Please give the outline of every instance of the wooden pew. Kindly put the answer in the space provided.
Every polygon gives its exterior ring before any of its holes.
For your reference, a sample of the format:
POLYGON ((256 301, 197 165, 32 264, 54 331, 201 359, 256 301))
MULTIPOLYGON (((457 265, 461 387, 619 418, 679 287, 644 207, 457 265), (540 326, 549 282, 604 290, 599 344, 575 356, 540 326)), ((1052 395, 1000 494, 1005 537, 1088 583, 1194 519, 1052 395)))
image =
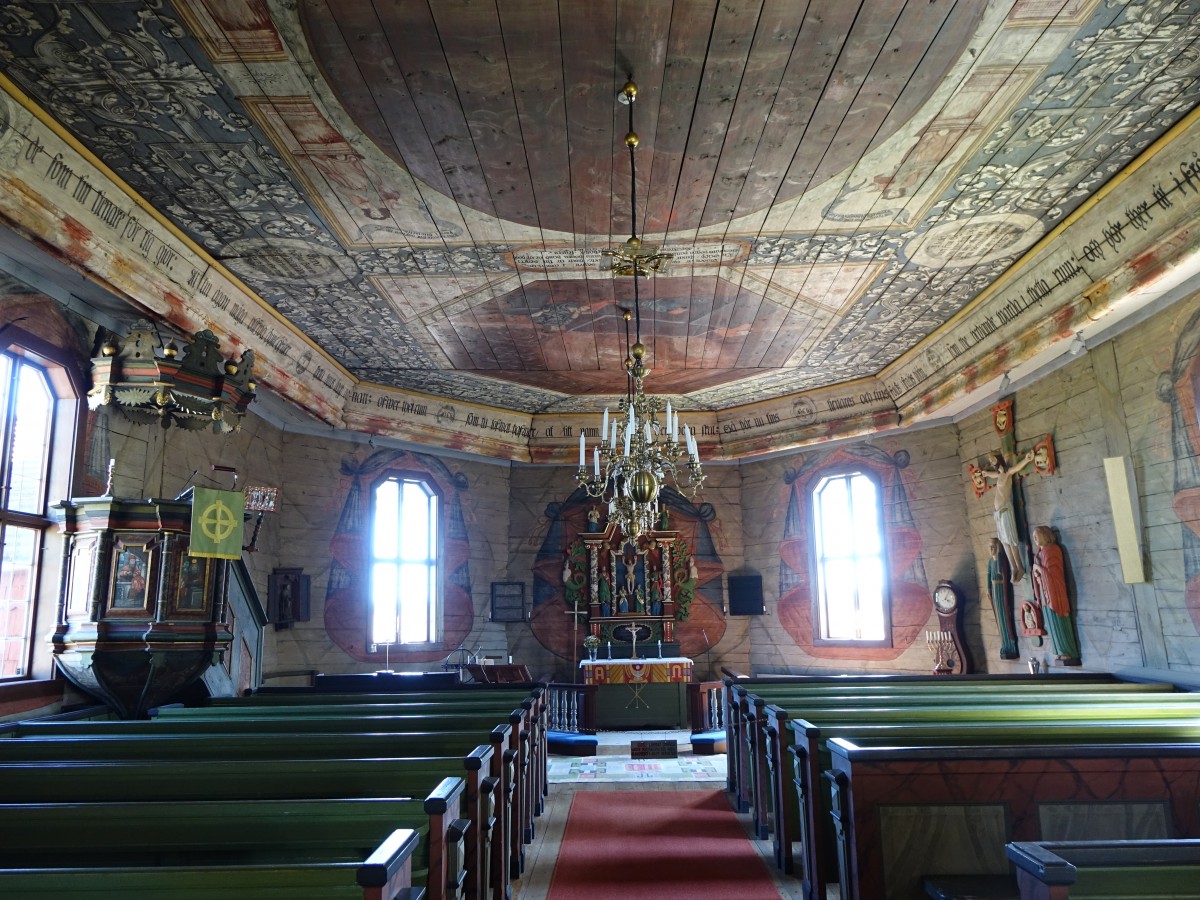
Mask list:
MULTIPOLYGON (((208 744, 196 742, 193 751, 208 756, 232 753, 234 747, 246 747, 237 753, 244 758, 276 753, 295 757, 300 746, 334 757, 369 756, 437 755, 471 751, 494 718, 485 714, 461 713, 436 717, 359 717, 179 718, 138 721, 124 720, 69 722, 26 721, 9 725, 8 736, 21 738, 166 737, 177 735, 209 738, 208 744), (276 734, 285 734, 285 745, 276 752, 276 734), (246 735, 270 738, 246 745, 246 735), (369 736, 355 743, 346 742, 363 734, 369 736), (298 735, 302 735, 309 741, 301 746, 298 735), (479 723, 474 730, 467 729, 471 722, 479 723)), ((486 736, 491 746, 490 768, 484 773, 496 781, 493 793, 484 795, 480 807, 486 812, 489 802, 494 808, 495 828, 489 841, 491 858, 484 860, 492 872, 492 896, 498 900, 508 893, 508 881, 521 873, 512 869, 512 835, 518 813, 514 806, 518 756, 514 725, 496 725, 486 736)), ((112 758, 120 755, 117 745, 96 748, 94 756, 112 758)), ((29 750, 5 750, 13 742, 0 740, 0 760, 13 753, 32 755, 29 750)), ((478 791, 473 774, 467 790, 472 799, 478 791)), ((45 753, 52 756, 56 751, 50 746, 45 753)), ((481 838, 470 836, 472 845, 481 838)))
POLYGON ((944 687, 948 690, 1029 690, 1034 692, 1088 690, 1088 686, 1116 690, 1173 690, 1173 686, 1160 684, 1147 688, 1141 685, 1130 687, 1109 674, 1063 673, 1050 676, 999 675, 958 676, 952 678, 920 675, 842 675, 780 676, 752 679, 726 671, 724 698, 724 713, 729 759, 729 789, 739 810, 744 812, 750 808, 752 757, 747 749, 756 738, 755 730, 761 726, 755 717, 755 706, 748 698, 752 696, 777 705, 787 698, 817 695, 839 695, 851 697, 872 692, 944 687))
POLYGON ((1181 837, 1200 837, 1200 743, 1038 745, 861 747, 840 737, 829 740, 834 820, 842 900, 889 900, 913 896, 923 875, 945 872, 1006 873, 1008 867, 1001 849, 1006 842, 1042 839, 1042 816, 1141 816, 1181 837))
POLYGON ((289 900, 426 900, 425 888, 411 886, 412 857, 420 843, 416 831, 399 828, 390 834, 364 862, 303 863, 292 865, 228 865, 129 867, 20 869, 0 869, 0 895, 7 898, 52 897, 62 900, 125 900, 136 897, 152 897, 156 900, 226 900, 235 896, 277 897, 289 900))
POLYGON ((983 746, 1018 743, 1041 744, 1078 744, 1124 742, 1144 744, 1200 742, 1200 721, 1084 722, 1052 722, 1007 724, 994 722, 908 725, 866 725, 820 728, 802 719, 789 722, 795 736, 789 751, 791 758, 791 793, 797 805, 789 813, 784 840, 794 842, 802 867, 802 880, 816 895, 836 877, 837 868, 833 850, 830 785, 822 774, 832 766, 826 738, 835 735, 867 748, 919 744, 923 746, 983 746))
POLYGON ((401 826, 417 836, 418 851, 410 856, 408 879, 448 898, 463 898, 468 869, 463 846, 469 823, 453 815, 463 787, 461 779, 446 779, 426 798, 399 799, 270 800, 138 801, 87 803, 0 804, 0 869, 62 869, 64 848, 69 848, 71 868, 85 867, 103 871, 112 867, 203 866, 290 866, 352 862, 362 864, 401 826), (446 882, 442 885, 434 874, 445 859, 446 882))
MULTIPOLYGON (((211 734, 156 733, 154 721, 128 724, 141 727, 140 733, 95 734, 87 723, 72 723, 61 729, 41 729, 42 736, 28 736, 0 742, 0 761, 34 761, 241 760, 262 759, 381 758, 452 756, 462 753, 465 772, 464 816, 473 826, 466 839, 471 873, 486 873, 496 864, 494 843, 503 848, 507 833, 503 825, 509 815, 502 779, 493 775, 495 746, 476 745, 480 731, 413 733, 327 733, 294 731, 289 733, 211 734), (58 732, 56 736, 45 736, 47 732, 58 732)), ((469 882, 467 895, 474 898, 496 893, 500 878, 491 883, 469 882)), ((508 726, 501 726, 492 737, 501 742, 508 726)))
POLYGON ((154 712, 157 717, 198 716, 208 715, 207 710, 220 710, 222 714, 255 716, 288 715, 288 710, 310 710, 319 713, 321 709, 336 708, 341 714, 368 715, 407 714, 414 715, 434 715, 445 710, 489 712, 508 709, 508 702, 520 701, 515 705, 525 710, 525 721, 522 728, 527 745, 522 747, 522 765, 530 774, 530 779, 522 784, 522 807, 529 812, 524 824, 523 841, 527 843, 533 836, 533 819, 542 812, 547 789, 546 712, 544 692, 540 687, 530 691, 525 688, 490 687, 480 690, 443 691, 407 694, 302 692, 251 696, 247 698, 212 698, 208 706, 199 708, 165 707, 154 712))
POLYGON ((1126 688, 1098 691, 1096 684, 1054 685, 1053 694, 1046 695, 1047 677, 1038 685, 1002 683, 957 683, 944 689, 935 683, 910 683, 853 695, 840 685, 800 688, 795 696, 780 690, 775 695, 791 706, 786 709, 735 685, 739 759, 730 761, 730 774, 740 767, 735 796, 738 809, 753 812, 756 832, 761 839, 773 834, 776 862, 784 872, 791 872, 794 862, 787 812, 798 804, 786 763, 790 739, 788 720, 797 716, 849 724, 856 721, 881 722, 939 721, 941 708, 978 706, 986 719, 1000 716, 993 708, 1007 708, 1006 717, 1036 720, 1052 707, 1061 718, 1087 718, 1087 709, 1104 709, 1098 716, 1115 718, 1125 715, 1118 710, 1137 708, 1136 716, 1193 717, 1200 708, 1200 696, 1177 692, 1169 685, 1130 685, 1126 688))
MULTIPOLYGON (((231 721, 238 718, 289 721, 357 718, 392 718, 398 722, 403 715, 411 722, 442 720, 443 716, 487 716, 506 709, 511 728, 509 748, 515 758, 509 837, 509 869, 515 879, 524 867, 524 845, 532 841, 534 834, 534 817, 540 813, 547 786, 544 714, 540 701, 526 697, 517 708, 508 709, 509 698, 501 699, 495 707, 487 703, 482 710, 420 702, 416 704, 394 703, 342 704, 331 702, 312 702, 256 706, 244 702, 216 707, 165 707, 157 711, 154 721, 231 721)), ((326 699, 340 695, 323 694, 318 696, 326 699)))
POLYGON ((1021 900, 1126 900, 1195 897, 1200 891, 1200 840, 1170 840, 1016 842, 1006 845, 1006 856, 1015 864, 1021 900))

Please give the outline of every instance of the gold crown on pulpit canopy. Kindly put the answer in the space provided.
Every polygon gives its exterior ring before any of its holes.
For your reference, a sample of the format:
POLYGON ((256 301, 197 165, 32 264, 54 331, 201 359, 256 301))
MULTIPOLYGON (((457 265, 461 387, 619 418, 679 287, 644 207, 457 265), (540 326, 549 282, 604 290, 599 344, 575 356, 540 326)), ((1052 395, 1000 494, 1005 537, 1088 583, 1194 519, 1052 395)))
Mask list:
POLYGON ((198 431, 210 426, 216 434, 238 431, 256 387, 253 376, 254 352, 247 349, 238 360, 226 359, 220 352, 218 338, 209 330, 201 331, 180 347, 173 341, 163 344, 155 328, 147 321, 137 321, 124 339, 110 332, 100 345, 100 355, 92 359, 93 386, 88 395, 89 408, 111 406, 132 421, 142 424, 158 423, 165 428, 173 424, 188 430, 198 431))

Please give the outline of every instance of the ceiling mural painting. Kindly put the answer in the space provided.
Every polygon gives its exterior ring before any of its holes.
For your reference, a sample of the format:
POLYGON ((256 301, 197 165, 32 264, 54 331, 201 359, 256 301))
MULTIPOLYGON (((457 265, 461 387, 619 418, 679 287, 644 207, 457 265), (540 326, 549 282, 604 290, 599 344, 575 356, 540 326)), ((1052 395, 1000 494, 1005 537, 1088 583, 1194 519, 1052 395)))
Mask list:
MULTIPOLYGON (((632 303, 630 284, 607 273, 599 252, 629 234, 628 160, 622 155, 626 112, 614 99, 627 75, 639 81, 639 232, 674 255, 671 266, 647 285, 642 325, 653 371, 648 387, 703 415, 702 438, 722 445, 760 415, 771 429, 725 453, 756 452, 839 411, 824 396, 857 396, 865 428, 894 426, 899 405, 920 393, 931 406, 966 388, 961 355, 929 345, 1037 243, 1200 102, 1200 2, 1019 1, 1010 3, 882 2, 831 4, 753 0, 566 4, 550 0, 510 3, 237 0, 16 2, 0 8, 0 70, 130 186, 354 378, 361 398, 416 391, 435 409, 473 403, 512 412, 510 426, 534 438, 531 415, 568 417, 593 411, 623 391, 624 335, 618 307, 632 303)), ((343 420, 385 429, 363 402, 343 420)))

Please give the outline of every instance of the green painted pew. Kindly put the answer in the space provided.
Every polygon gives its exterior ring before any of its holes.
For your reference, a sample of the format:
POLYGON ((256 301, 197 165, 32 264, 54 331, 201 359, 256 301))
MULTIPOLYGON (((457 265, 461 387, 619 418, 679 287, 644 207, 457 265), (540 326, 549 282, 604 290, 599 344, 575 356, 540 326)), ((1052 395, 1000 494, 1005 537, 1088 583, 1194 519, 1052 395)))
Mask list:
POLYGON ((1200 720, 1148 720, 1138 721, 1087 720, 1002 723, 991 721, 909 724, 817 725, 801 719, 787 723, 793 735, 785 757, 776 766, 781 770, 789 769, 790 791, 773 802, 792 804, 781 810, 772 809, 773 828, 783 828, 776 845, 796 843, 803 863, 802 879, 815 895, 827 886, 834 870, 830 819, 831 801, 829 782, 821 775, 833 764, 827 741, 836 737, 870 749, 916 745, 935 747, 990 747, 998 745, 1089 745, 1102 742, 1134 745, 1200 743, 1200 720))
POLYGON ((453 803, 462 790, 460 779, 446 779, 428 798, 392 799, 154 801, 91 803, 0 804, 0 870, 60 869, 65 848, 69 848, 71 867, 95 869, 102 880, 107 869, 170 866, 292 866, 338 863, 363 864, 399 829, 406 829, 417 838, 417 850, 409 856, 408 882, 427 886, 428 897, 463 898, 469 870, 463 840, 469 826, 465 819, 453 818, 453 803), (446 861, 445 884, 431 880, 430 861, 446 861), (444 835, 436 830, 444 820, 447 827, 444 835))
POLYGON ((1006 845, 1006 857, 1015 864, 1021 900, 1166 900, 1177 898, 1196 898, 1200 893, 1200 840, 1169 840, 1013 842, 1006 845))
POLYGON ((789 720, 800 716, 815 725, 947 723, 953 721, 1037 722, 1042 721, 1156 719, 1200 722, 1200 695, 1184 693, 1093 693, 1040 695, 991 691, 982 698, 974 693, 961 692, 936 697, 925 693, 862 697, 849 706, 849 698, 805 698, 786 708, 753 696, 748 699, 753 709, 743 718, 742 749, 748 762, 738 805, 753 812, 757 836, 764 839, 774 832, 776 861, 783 871, 791 872, 792 864, 785 813, 797 803, 782 765, 790 746, 789 720))
POLYGON ((291 721, 359 718, 370 719, 405 717, 420 728, 424 722, 446 721, 446 717, 453 717, 453 726, 460 726, 463 719, 485 722, 502 710, 512 728, 509 747, 514 755, 513 801, 509 839, 510 867, 515 878, 523 867, 524 847, 534 837, 534 818, 540 813, 548 784, 546 770, 545 728, 539 723, 544 711, 536 702, 527 698, 517 708, 508 708, 509 698, 502 698, 496 707, 487 706, 482 710, 433 704, 359 704, 345 705, 316 703, 252 707, 244 703, 199 707, 164 707, 156 711, 151 722, 224 722, 242 719, 291 721))
POLYGON ((151 712, 155 718, 262 717, 300 715, 440 715, 449 711, 509 714, 513 712, 512 701, 519 700, 515 708, 522 710, 523 719, 519 730, 521 755, 519 767, 530 774, 520 785, 524 827, 523 843, 533 839, 533 820, 543 809, 545 795, 548 790, 545 711, 542 691, 455 691, 431 692, 422 699, 409 699, 409 694, 338 694, 324 693, 267 695, 268 703, 258 703, 259 695, 243 698, 213 698, 211 704, 203 707, 163 707, 151 712))
POLYGON ((200 866, 116 867, 92 868, 0 869, 0 895, 10 900, 30 900, 53 897, 57 900, 228 900, 239 897, 251 897, 257 900, 426 900, 425 888, 411 886, 412 857, 420 842, 415 830, 397 829, 363 862, 308 863, 289 865, 245 865, 211 864, 200 866))
MULTIPOLYGON (((501 780, 492 775, 495 747, 479 745, 480 731, 403 734, 333 734, 304 732, 244 734, 185 734, 153 733, 155 723, 147 722, 143 733, 128 735, 98 734, 20 737, 0 742, 0 762, 37 761, 126 761, 187 760, 253 760, 352 758, 453 757, 461 753, 460 772, 465 777, 464 816, 473 826, 466 840, 471 872, 482 873, 494 863, 495 845, 505 847, 509 811, 501 780)), ((472 884, 468 892, 472 898, 495 894, 498 884, 472 884)), ((74 729, 86 728, 86 723, 71 723, 74 729)), ((502 739, 506 726, 499 730, 502 739)))
POLYGON ((735 797, 742 812, 750 808, 758 731, 762 728, 761 713, 765 705, 791 706, 809 698, 843 696, 855 701, 859 695, 948 696, 964 693, 989 693, 996 692, 1041 694, 1049 691, 1058 694, 1095 693, 1163 693, 1175 691, 1175 686, 1165 683, 1120 682, 1110 675, 1065 673, 1048 676, 963 676, 947 677, 910 675, 892 676, 796 676, 780 679, 725 679, 724 719, 729 757, 728 789, 735 797))
POLYGON ((1200 837, 1200 743, 1144 743, 1013 744, 976 746, 908 744, 869 748, 841 738, 830 738, 831 766, 825 776, 832 784, 832 808, 842 900, 900 900, 917 894, 923 879, 944 874, 1003 874, 1009 870, 1004 848, 1009 841, 1040 841, 1056 833, 1083 832, 1104 840, 1159 834, 1200 837))

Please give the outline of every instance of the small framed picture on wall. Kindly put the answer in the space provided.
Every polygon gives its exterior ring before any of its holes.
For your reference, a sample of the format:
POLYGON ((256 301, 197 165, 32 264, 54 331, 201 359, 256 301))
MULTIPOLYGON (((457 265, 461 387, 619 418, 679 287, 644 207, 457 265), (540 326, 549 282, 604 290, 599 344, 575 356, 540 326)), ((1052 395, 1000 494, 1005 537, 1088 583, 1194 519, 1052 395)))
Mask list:
POLYGON ((310 618, 309 592, 310 576, 303 574, 302 568, 276 568, 268 578, 268 620, 273 622, 276 630, 290 628, 294 622, 307 622, 310 618))

